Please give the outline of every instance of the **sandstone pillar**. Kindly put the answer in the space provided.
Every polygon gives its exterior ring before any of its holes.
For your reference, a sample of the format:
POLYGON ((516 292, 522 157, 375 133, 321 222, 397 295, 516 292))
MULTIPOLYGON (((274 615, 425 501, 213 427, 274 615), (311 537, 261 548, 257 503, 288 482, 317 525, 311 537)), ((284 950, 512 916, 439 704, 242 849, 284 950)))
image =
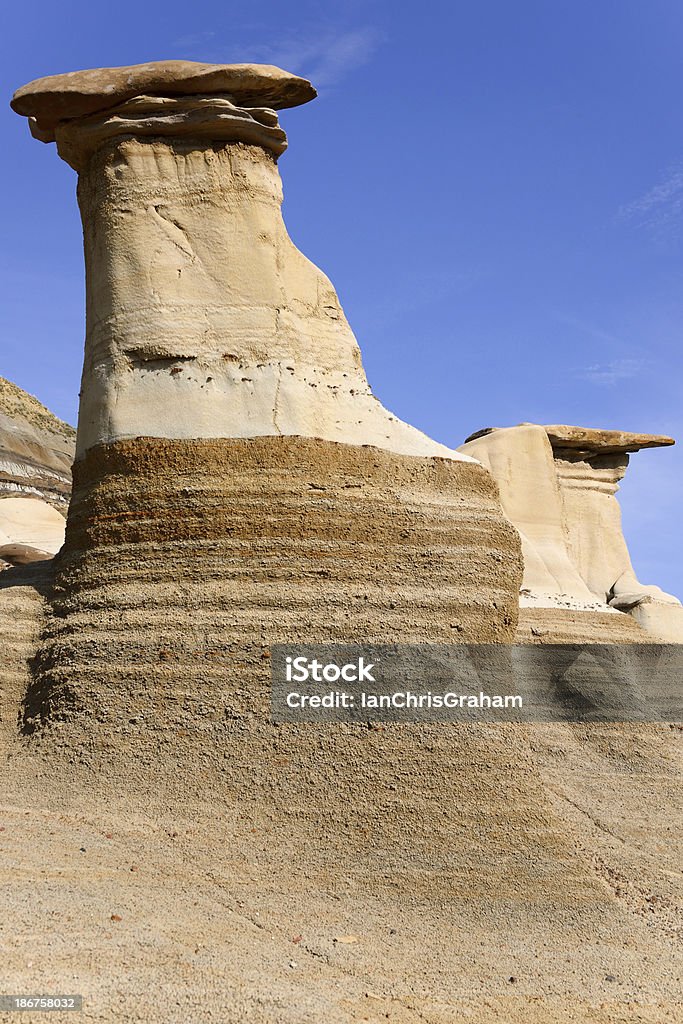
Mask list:
POLYGON ((616 495, 629 464, 630 454, 643 449, 672 445, 674 440, 663 436, 552 425, 545 428, 552 446, 569 544, 573 559, 592 592, 608 602, 609 606, 628 613, 647 631, 668 642, 683 643, 683 608, 678 600, 655 585, 643 585, 636 576, 622 529, 621 512, 616 495))
POLYGON ((352 444, 370 444, 396 453, 466 459, 392 416, 373 396, 362 368, 360 352, 330 280, 297 250, 288 235, 281 215, 282 185, 276 161, 288 144, 274 109, 304 103, 316 95, 310 83, 270 67, 237 66, 213 68, 179 61, 139 67, 78 73, 42 80, 17 91, 14 108, 31 116, 32 130, 43 140, 55 139, 60 155, 79 172, 78 196, 83 222, 86 271, 86 339, 76 455, 97 445, 140 436, 179 438, 310 436, 352 444))
POLYGON ((683 641, 683 609, 679 601, 656 586, 641 584, 636 577, 622 530, 621 511, 615 494, 628 466, 629 454, 641 449, 671 445, 674 440, 661 436, 560 425, 544 426, 526 423, 510 428, 493 428, 473 434, 459 450, 475 457, 488 467, 499 484, 504 511, 521 532, 524 560, 524 576, 521 601, 527 619, 556 623, 563 638, 570 639, 572 633, 583 638, 580 613, 589 613, 594 621, 593 639, 623 634, 623 625, 609 612, 625 612, 651 635, 640 640, 683 641))
POLYGON ((275 110, 306 102, 316 94, 308 82, 272 67, 163 62, 130 68, 81 72, 40 80, 17 91, 13 108, 30 118, 34 136, 57 143, 58 151, 78 172, 86 260, 87 328, 72 505, 56 583, 57 626, 46 640, 31 718, 82 714, 106 706, 108 715, 144 716, 151 683, 166 696, 164 715, 184 719, 246 712, 256 698, 264 706, 267 678, 261 656, 275 640, 510 640, 514 633, 521 568, 518 536, 503 516, 493 480, 478 463, 432 440, 388 412, 371 394, 356 342, 331 283, 292 244, 281 217, 282 190, 276 161, 287 144, 275 110), (239 677, 225 652, 241 652, 248 666, 239 677))

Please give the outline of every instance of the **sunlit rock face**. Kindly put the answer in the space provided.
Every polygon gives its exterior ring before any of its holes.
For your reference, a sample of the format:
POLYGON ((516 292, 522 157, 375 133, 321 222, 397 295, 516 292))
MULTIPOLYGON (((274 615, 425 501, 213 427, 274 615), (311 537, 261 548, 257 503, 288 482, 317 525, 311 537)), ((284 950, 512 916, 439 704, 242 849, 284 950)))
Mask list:
POLYGON ((71 470, 75 449, 75 432, 73 428, 56 417, 35 398, 0 376, 0 499, 8 497, 29 497, 43 500, 66 514, 71 488, 71 470))
MULTIPOLYGON (((12 755, 2 783, 3 841, 21 870, 2 907, 9 935, 2 968, 16 992, 36 991, 36 966, 86 992, 87 1006, 123 1006, 149 1022, 163 1017, 168 994, 179 1019, 196 1019, 198 1004, 217 1020, 281 1021, 382 1019, 624 1023, 625 1013, 676 1014, 673 960, 680 875, 676 734, 666 726, 496 723, 272 723, 269 660, 277 641, 508 642, 515 636, 522 571, 519 535, 503 512, 492 473, 399 422, 371 398, 355 343, 330 283, 293 248, 280 221, 276 108, 312 97, 310 84, 272 68, 169 63, 59 75, 19 90, 14 106, 77 168, 86 247, 88 326, 77 458, 66 543, 52 578, 43 561, 0 573, 0 756, 12 755), (69 939, 56 945, 54 921, 69 939)), ((556 564, 544 549, 537 566, 548 586, 580 587, 568 540, 556 564)), ((608 609, 583 622, 595 630, 599 615, 643 635, 631 616, 608 609)), ((550 522, 559 545, 563 501, 555 475, 550 522)), ((525 511, 527 553, 542 543, 544 532, 525 511)), ((597 640, 617 637, 601 625, 597 640)))
POLYGON ((363 369, 360 351, 330 280, 291 243, 281 215, 282 189, 277 162, 287 143, 275 111, 313 98, 311 83, 271 67, 164 62, 125 69, 104 69, 39 80, 16 93, 13 108, 30 117, 34 136, 57 143, 58 152, 77 170, 86 264, 86 336, 72 505, 52 597, 55 620, 43 633, 39 673, 26 713, 27 728, 68 716, 100 729, 96 707, 127 722, 132 704, 154 700, 158 725, 171 720, 179 693, 222 716, 246 685, 225 662, 206 666, 187 694, 200 650, 237 646, 245 652, 254 707, 263 710, 264 647, 278 640, 511 640, 516 626, 521 565, 518 535, 503 515, 494 482, 482 466, 396 418, 374 398, 363 369), (159 678, 159 643, 177 650, 159 678), (134 676, 121 669, 133 656, 137 666, 134 676), (157 706, 160 692, 172 695, 157 706))
POLYGON ((87 327, 77 447, 79 455, 94 445, 143 435, 170 438, 304 436, 352 444, 372 445, 401 454, 466 459, 397 419, 374 398, 362 367, 360 352, 330 280, 298 251, 290 239, 281 215, 282 185, 276 161, 287 145, 275 109, 305 102, 316 94, 309 82, 275 68, 248 65, 208 66, 182 62, 163 62, 127 69, 103 69, 40 80, 18 91, 12 105, 29 116, 38 138, 56 141, 60 154, 79 171, 78 194, 84 229, 87 290, 87 327))
POLYGON ((53 556, 59 549, 64 541, 65 520, 71 488, 71 470, 75 449, 75 430, 52 414, 33 397, 0 377, 0 564, 17 564, 53 556))
MULTIPOLYGON (((560 425, 523 424, 510 428, 492 428, 472 435, 460 450, 477 458, 490 469, 499 486, 504 509, 521 534, 524 559, 524 577, 520 603, 528 609, 559 609, 567 612, 566 621, 577 622, 575 612, 628 612, 639 625, 662 641, 683 642, 683 608, 678 600, 655 586, 640 584, 635 574, 623 533, 616 493, 628 466, 629 454, 641 449, 672 445, 671 437, 560 425)), ((609 619, 601 617, 605 629, 614 629, 609 619)), ((545 619, 554 617, 546 611, 545 619)))
POLYGON ((35 398, 4 378, 0 378, 0 758, 4 755, 6 746, 16 739, 18 714, 31 680, 29 667, 37 651, 45 612, 44 595, 53 567, 52 557, 63 545, 68 504, 71 490, 71 468, 75 451, 75 430, 56 417, 35 398))

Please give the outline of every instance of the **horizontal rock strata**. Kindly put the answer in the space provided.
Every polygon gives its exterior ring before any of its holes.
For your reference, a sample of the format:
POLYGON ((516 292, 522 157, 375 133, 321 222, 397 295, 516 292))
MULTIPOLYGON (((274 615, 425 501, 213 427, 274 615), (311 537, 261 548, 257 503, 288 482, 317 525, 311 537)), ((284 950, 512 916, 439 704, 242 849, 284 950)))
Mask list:
POLYGON ((570 607, 537 607, 526 605, 520 608, 516 637, 518 643, 544 644, 620 643, 651 643, 656 641, 648 635, 633 617, 603 608, 577 609, 570 607))
POLYGON ((0 378, 0 497, 21 495, 39 498, 66 512, 71 488, 71 470, 75 449, 75 430, 52 414, 36 399, 5 379, 0 378))
MULTIPOLYGON (((514 638, 522 570, 518 535, 504 514, 490 473, 403 423, 373 399, 355 342, 331 283, 295 249, 282 225, 275 149, 266 141, 221 135, 258 119, 255 108, 285 106, 311 98, 311 86, 276 69, 164 63, 59 76, 20 89, 13 104, 79 168, 87 268, 87 334, 74 497, 48 609, 44 613, 38 564, 5 573, 0 596, 0 636, 21 616, 2 707, 3 721, 18 723, 3 800, 23 826, 3 833, 23 871, 6 923, 15 937, 3 965, 17 992, 29 990, 26 948, 57 977, 84 978, 89 1004, 156 1020, 167 992, 185 1020, 200 1004, 221 1019, 295 1022, 360 1018, 621 1024, 629 1014, 651 1022, 674 1018, 680 850, 674 849, 681 790, 675 733, 667 727, 476 725, 275 725, 269 715, 269 654, 276 641, 509 642, 514 638), (67 925, 68 940, 55 947, 53 919, 67 925)), ((595 605, 562 533, 562 501, 548 433, 537 426, 522 485, 541 477, 553 502, 548 520, 526 513, 524 548, 547 583, 575 586, 595 605)), ((553 608, 524 610, 520 633, 534 643, 565 639, 628 641, 641 633, 633 619, 603 604, 595 615, 553 608)), ((524 511, 524 486, 502 496, 524 511)))
POLYGON ((516 531, 501 522, 495 485, 478 464, 404 457, 382 451, 301 438, 260 438, 251 440, 180 441, 144 439, 95 448, 75 464, 75 485, 65 545, 57 564, 53 634, 41 647, 37 680, 28 701, 27 718, 38 723, 73 714, 89 727, 102 721, 124 723, 140 716, 153 737, 163 728, 212 729, 228 718, 267 714, 268 664, 261 658, 272 643, 361 641, 504 642, 514 637, 521 566, 516 531))
POLYGON ((17 745, 26 694, 32 684, 31 665, 37 651, 48 608, 46 601, 52 578, 52 561, 41 561, 20 567, 10 567, 0 573, 0 699, 0 762, 17 745))

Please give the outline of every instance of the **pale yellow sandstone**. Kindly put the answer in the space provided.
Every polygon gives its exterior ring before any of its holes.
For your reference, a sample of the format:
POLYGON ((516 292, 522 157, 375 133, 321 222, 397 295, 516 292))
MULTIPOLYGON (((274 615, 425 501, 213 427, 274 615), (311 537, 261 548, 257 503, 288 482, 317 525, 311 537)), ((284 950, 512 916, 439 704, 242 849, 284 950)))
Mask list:
POLYGON ((61 155, 80 171, 78 193, 84 228, 87 294, 85 355, 77 443, 78 456, 94 445, 141 436, 184 438, 302 436, 353 444, 371 445, 399 454, 468 459, 397 419, 374 396, 363 370, 360 352, 330 280, 298 251, 290 239, 281 215, 282 189, 276 158, 287 143, 274 111, 262 109, 266 98, 273 107, 305 102, 316 93, 306 81, 269 66, 202 66, 164 62, 127 69, 106 69, 38 80, 15 93, 13 108, 37 120, 46 139, 52 128, 61 155))
POLYGON ((54 555, 63 544, 65 529, 65 517, 48 503, 38 498, 30 497, 0 497, 0 547, 7 545, 24 545, 54 555))
POLYGON ((629 454, 644 448, 668 446, 674 443, 670 437, 561 425, 542 426, 526 423, 510 428, 489 428, 472 435, 460 450, 476 457, 491 470, 500 488, 503 508, 521 534, 525 567, 521 601, 522 607, 549 608, 606 613, 615 610, 629 613, 645 631, 666 642, 683 642, 683 608, 678 600, 654 585, 644 585, 637 579, 622 530, 621 513, 615 494, 628 466, 629 454))

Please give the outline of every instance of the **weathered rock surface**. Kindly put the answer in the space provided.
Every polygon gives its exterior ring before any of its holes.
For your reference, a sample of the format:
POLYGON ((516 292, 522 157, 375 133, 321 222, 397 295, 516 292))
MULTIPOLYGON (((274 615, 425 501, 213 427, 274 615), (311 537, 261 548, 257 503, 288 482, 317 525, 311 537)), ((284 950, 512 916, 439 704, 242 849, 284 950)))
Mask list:
POLYGON ((309 81, 273 66, 248 64, 215 65, 182 60, 170 60, 122 67, 91 69, 45 77, 29 83, 16 91, 11 102, 12 108, 18 113, 34 119, 37 127, 46 137, 42 141, 55 141, 54 130, 59 122, 79 118, 114 107, 136 96, 172 96, 221 95, 244 107, 268 107, 275 110, 299 105, 314 99, 317 93, 309 81))
POLYGON ((563 425, 544 425, 547 435, 554 450, 569 449, 583 453, 590 457, 599 455, 632 453, 642 449, 670 446, 674 444, 674 439, 663 435, 655 435, 563 425))
POLYGON ((64 516, 51 505, 41 499, 30 497, 0 497, 0 557, 10 562, 11 547, 31 549, 49 557, 55 554, 63 544, 66 524, 64 516))
MULTIPOLYGON (((294 247, 281 218, 282 187, 270 145, 226 138, 219 129, 221 103, 254 103, 264 89, 281 106, 311 98, 309 84, 270 68, 204 70, 163 64, 118 77, 107 72, 31 85, 17 94, 14 107, 46 121, 56 102, 61 117, 54 130, 61 154, 67 137, 80 167, 78 194, 84 228, 87 292, 85 353, 75 469, 78 497, 71 507, 66 542, 56 568, 54 600, 60 607, 55 635, 45 632, 26 718, 34 728, 73 712, 81 727, 98 722, 98 707, 109 707, 109 726, 129 698, 107 679, 122 656, 112 639, 123 623, 122 643, 141 643, 136 658, 156 666, 161 610, 172 635, 187 627, 185 606, 203 608, 197 627, 229 646, 280 637, 512 639, 521 567, 517 535, 504 518, 491 480, 478 464, 397 419, 374 398, 364 373, 359 349, 330 281, 294 247), (123 135, 103 124, 110 114, 118 118, 130 114, 123 135), (196 125, 187 138, 177 138, 177 122, 196 125), (87 629, 91 596, 99 594, 87 629)), ((201 704, 220 709, 235 684, 230 667, 203 675, 201 704)), ((172 668, 169 686, 184 690, 195 666, 189 655, 172 668)), ((273 131, 275 114, 251 109, 273 131)))
POLYGON ((6 543, 0 544, 0 563, 4 562, 13 566, 22 566, 42 561, 51 560, 55 552, 48 552, 47 550, 26 544, 16 543, 6 543))
POLYGON ((55 416, 36 399, 5 379, 0 378, 0 497, 21 495, 40 498, 66 513, 71 487, 71 468, 75 451, 75 430, 55 416))
MULTIPOLYGON (((370 394, 356 344, 329 281, 291 245, 280 219, 280 186, 272 150, 244 143, 133 134, 103 139, 85 158, 79 188, 88 266, 88 332, 74 489, 67 534, 45 605, 36 565, 0 575, 0 637, 20 611, 22 646, 12 648, 6 718, 4 738, 12 765, 2 794, 11 856, 24 867, 3 910, 13 942, 3 953, 3 974, 15 991, 47 991, 65 977, 84 994, 95 1019, 164 1022, 207 1016, 253 1024, 334 1024, 367 1018, 519 1024, 619 1024, 636 1012, 646 1024, 675 1019, 680 829, 667 833, 683 792, 672 730, 505 726, 277 726, 269 718, 270 645, 283 641, 511 641, 522 571, 518 536, 503 514, 491 474, 391 416, 370 394)), ((605 617, 640 630, 628 616, 608 610, 605 617)))
POLYGON ((525 569, 523 587, 539 597, 551 601, 555 595, 565 595, 566 599, 579 605, 595 605, 598 597, 591 592, 571 558, 565 529, 561 499, 551 446, 544 428, 533 424, 525 424, 517 427, 497 429, 481 434, 463 445, 462 450, 476 458, 490 470, 499 487, 504 511, 520 532, 525 569))
MULTIPOLYGON (((655 435, 568 425, 543 425, 553 449, 570 449, 592 455, 619 453, 630 453, 646 448, 671 446, 675 443, 674 439, 664 435, 655 435)), ((491 434, 502 428, 488 427, 474 432, 465 439, 465 444, 491 434)), ((535 426, 535 424, 523 423, 518 426, 535 426)))
POLYGON ((58 551, 64 541, 65 519, 71 487, 71 467, 75 450, 75 431, 52 414, 34 398, 0 377, 0 563, 15 564, 15 558, 32 560, 51 556, 58 551))
POLYGON ((30 667, 39 645, 41 631, 45 623, 46 607, 45 594, 51 583, 53 566, 51 561, 29 558, 20 567, 18 558, 16 567, 10 563, 0 574, 0 759, 3 765, 2 773, 6 782, 5 763, 9 752, 17 746, 20 711, 32 681, 30 667))
POLYGON ((356 444, 369 444, 402 454, 465 458, 392 416, 373 396, 362 367, 360 353, 331 282, 298 251, 289 238, 281 214, 282 186, 271 150, 280 151, 284 138, 273 111, 234 109, 224 93, 241 104, 258 97, 261 86, 280 107, 312 98, 310 84, 272 68, 228 66, 206 70, 163 63, 116 77, 106 72, 84 73, 32 83, 16 94, 13 106, 24 113, 44 117, 52 102, 71 118, 58 124, 56 136, 60 153, 80 170, 78 192, 84 227, 88 287, 86 348, 78 436, 78 455, 93 445, 142 435, 181 438, 298 435, 356 444), (96 100, 108 107, 103 115, 86 116, 86 107, 96 100))
MULTIPOLYGON (((621 513, 615 496, 633 451, 674 444, 670 437, 560 425, 543 426, 525 423, 513 428, 489 428, 472 435, 460 450, 478 458, 493 474, 499 486, 504 509, 521 534, 525 567, 521 601, 522 608, 555 608, 573 613, 565 617, 567 639, 579 620, 574 613, 582 611, 600 614, 594 633, 607 626, 610 609, 629 613, 644 629, 667 642, 683 642, 683 608, 678 600, 655 586, 641 584, 636 578, 621 527, 621 513)), ((541 612, 539 617, 550 620, 549 632, 556 636, 562 617, 541 612)), ((609 632, 615 634, 624 629, 615 622, 609 632)))
POLYGON ((81 170, 100 145, 107 140, 133 135, 139 138, 205 138, 259 145, 278 157, 287 147, 286 134, 280 126, 275 111, 267 108, 240 108, 224 96, 166 97, 138 96, 104 112, 61 124, 55 129, 59 154, 76 170, 81 170))
POLYGON ((104 144, 78 179, 89 284, 86 348, 78 437, 78 454, 94 445, 142 435, 181 438, 298 435, 353 444, 369 444, 402 454, 464 458, 399 420, 375 400, 364 373, 359 349, 330 281, 293 246, 281 217, 282 187, 276 164, 262 147, 132 139, 104 144))
POLYGON ((400 641, 405 642, 506 641, 514 634, 521 569, 515 531, 502 521, 494 483, 478 464, 404 457, 378 450, 301 438, 187 440, 141 439, 94 448, 74 464, 75 484, 65 545, 56 570, 53 625, 44 634, 39 653, 40 670, 28 698, 27 721, 32 731, 46 721, 69 720, 106 748, 114 730, 139 717, 152 727, 139 733, 138 743, 156 745, 159 736, 182 728, 199 743, 215 742, 205 731, 226 719, 243 722, 267 713, 267 665, 261 660, 269 645, 280 642, 400 641))
POLYGON ((306 80, 267 65, 206 65, 183 61, 167 61, 123 68, 101 69, 54 76, 30 83, 16 93, 12 101, 13 109, 28 116, 32 134, 42 142, 56 141, 59 154, 78 171, 84 169, 93 153, 107 140, 127 136, 158 138, 203 138, 213 142, 230 141, 262 146, 277 158, 287 147, 286 135, 278 123, 276 109, 299 105, 315 97, 316 92, 306 80))

